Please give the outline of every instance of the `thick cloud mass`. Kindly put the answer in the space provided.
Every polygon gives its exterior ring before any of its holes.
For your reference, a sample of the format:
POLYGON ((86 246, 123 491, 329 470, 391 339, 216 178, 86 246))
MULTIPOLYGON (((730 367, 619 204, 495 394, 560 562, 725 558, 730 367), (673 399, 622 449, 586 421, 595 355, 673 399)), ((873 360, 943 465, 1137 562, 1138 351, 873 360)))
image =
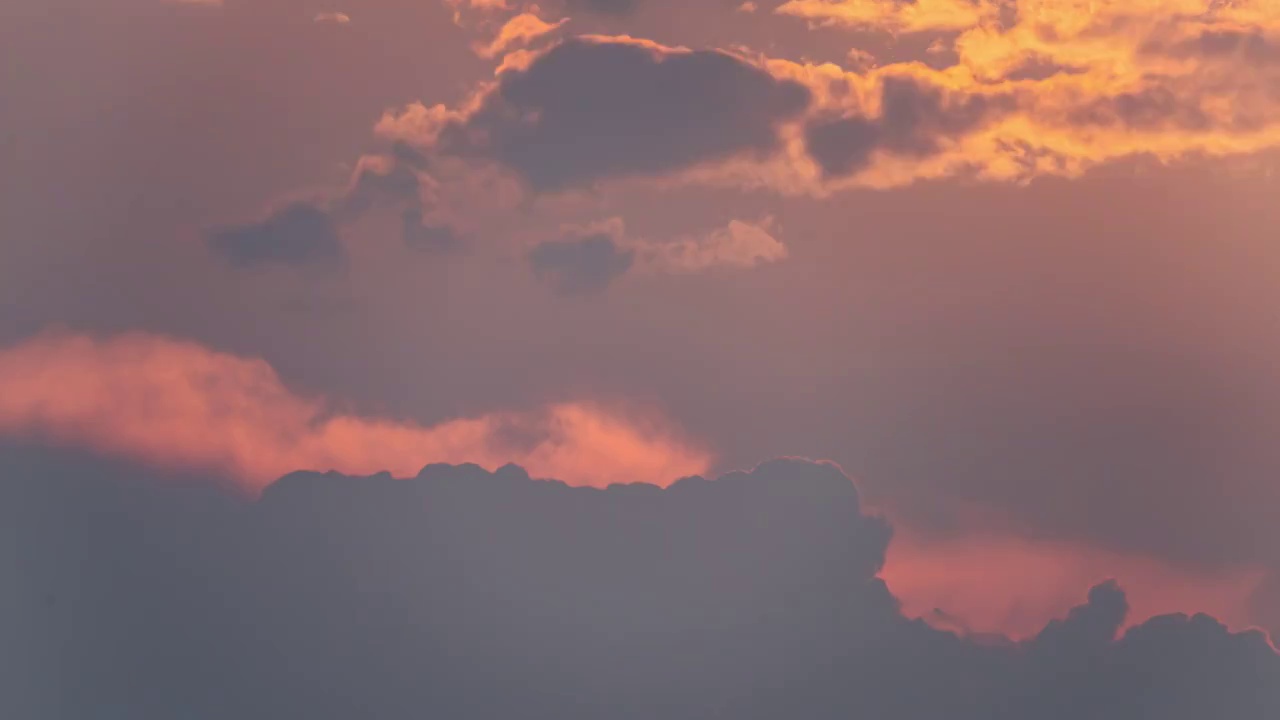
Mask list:
POLYGON ((863 511, 854 485, 834 466, 783 459, 712 481, 689 477, 664 490, 642 485, 593 490, 535 481, 512 465, 491 474, 472 466, 430 466, 409 480, 298 473, 281 479, 254 504, 229 499, 190 479, 145 477, 135 470, 29 448, 3 448, 0 518, 11 534, 0 568, 8 592, 0 599, 5 642, 0 652, 0 712, 14 718, 421 718, 556 717, 560 718, 851 717, 980 719, 1127 718, 1264 720, 1280 714, 1280 659, 1259 634, 1232 635, 1208 617, 1159 617, 1115 639, 1127 607, 1122 591, 1108 583, 1092 590, 1087 603, 1025 644, 969 641, 904 619, 876 574, 891 536, 887 524, 863 511))
POLYGON ((550 241, 539 244, 530 253, 528 259, 535 273, 553 286, 557 292, 568 295, 587 294, 602 291, 614 280, 624 274, 633 265, 635 256, 633 251, 620 248, 612 236, 604 233, 597 233, 564 241, 550 241))
POLYGON ((345 256, 334 220, 328 211, 307 202, 296 202, 286 206, 260 221, 217 230, 210 235, 208 241, 212 250, 226 259, 232 266, 241 268, 266 264, 300 265, 314 263, 330 263, 339 261, 345 256))
POLYGON ((991 98, 980 94, 968 94, 957 99, 947 98, 941 90, 911 77, 885 77, 881 90, 881 110, 878 117, 855 116, 815 121, 806 131, 808 149, 826 174, 841 175, 862 170, 869 162, 873 153, 882 150, 910 157, 919 157, 937 152, 942 142, 957 137, 974 128, 1001 110, 1008 110, 1013 106, 1008 97, 991 98))
POLYGON ((577 39, 561 44, 533 61, 526 69, 506 70, 476 112, 444 129, 439 140, 443 152, 488 156, 512 168, 538 190, 558 190, 609 177, 662 173, 742 152, 765 152, 777 146, 776 124, 799 114, 809 103, 809 91, 798 83, 777 78, 730 55, 716 51, 678 51, 634 41, 577 39))

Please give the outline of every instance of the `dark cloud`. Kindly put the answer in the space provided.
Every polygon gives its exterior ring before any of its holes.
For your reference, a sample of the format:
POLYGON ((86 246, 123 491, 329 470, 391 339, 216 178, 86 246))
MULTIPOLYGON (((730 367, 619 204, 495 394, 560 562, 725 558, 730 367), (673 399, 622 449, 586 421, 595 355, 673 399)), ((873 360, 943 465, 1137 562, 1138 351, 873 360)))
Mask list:
POLYGON ((605 233, 595 233, 569 240, 544 242, 535 247, 529 254, 528 259, 536 275, 548 282, 560 293, 569 295, 588 294, 601 291, 633 266, 635 259, 634 251, 620 247, 612 235, 605 233))
POLYGON ((411 163, 421 156, 405 155, 407 162, 399 159, 406 151, 401 149, 389 158, 389 166, 380 168, 363 165, 357 169, 345 194, 335 203, 337 212, 345 218, 356 218, 382 203, 395 204, 419 204, 420 181, 411 163))
POLYGON ((1075 124, 1133 128, 1146 130, 1165 129, 1177 129, 1203 131, 1211 129, 1215 122, 1199 104, 1199 98, 1193 95, 1188 97, 1174 89, 1163 85, 1152 85, 1141 89, 1099 98, 1082 106, 1069 114, 1068 120, 1075 124))
POLYGON ((877 150, 912 157, 922 157, 938 152, 944 140, 954 139, 976 128, 999 113, 1012 109, 1013 103, 1011 97, 974 94, 947 95, 940 89, 913 78, 891 76, 884 79, 881 94, 882 109, 878 117, 860 115, 835 119, 816 120, 806 128, 806 141, 810 153, 827 175, 845 175, 857 172, 868 165, 877 150))
POLYGON ((6 594, 0 595, 0 709, 5 717, 241 718, 451 717, 672 718, 876 717, 969 720, 1061 719, 1268 720, 1280 714, 1280 659, 1259 634, 1233 634, 1205 615, 1160 617, 1115 637, 1126 610, 1123 592, 1108 583, 1093 589, 1086 603, 1026 643, 978 643, 904 619, 877 573, 891 536, 886 522, 865 512, 853 483, 833 466, 785 459, 712 481, 690 477, 665 490, 641 485, 586 490, 532 479, 512 465, 491 474, 473 466, 429 466, 412 479, 295 473, 278 481, 256 502, 234 499, 191 479, 160 477, 88 458, 29 448, 0 448, 0 514, 9 542, 0 562, 6 594))
POLYGON ((567 0, 567 6, 572 11, 581 10, 608 15, 626 15, 632 13, 638 5, 638 0, 567 0))
POLYGON ((287 265, 326 264, 341 262, 345 255, 334 219, 328 210, 310 202, 298 201, 284 206, 260 221, 218 229, 209 234, 208 243, 211 249, 237 268, 274 264, 287 265))
POLYGON ((537 189, 549 191, 587 184, 606 177, 663 173, 743 152, 765 153, 777 147, 776 125, 804 110, 810 100, 809 91, 798 83, 778 79, 761 69, 718 51, 675 51, 624 41, 574 39, 558 45, 523 70, 505 71, 480 108, 464 122, 451 125, 441 133, 439 144, 441 152, 489 157, 510 167, 537 189))
POLYGON ((369 156, 362 158, 345 190, 327 199, 291 202, 261 221, 212 231, 207 238, 210 246, 237 267, 242 268, 272 263, 294 265, 340 262, 346 257, 337 231, 340 226, 352 222, 379 208, 401 208, 403 238, 407 246, 420 250, 443 251, 459 249, 464 241, 459 232, 451 225, 426 222, 419 172, 427 166, 427 159, 407 144, 396 142, 386 156, 369 156))
POLYGON ((425 221, 422 209, 418 207, 412 207, 404 211, 402 217, 404 241, 409 247, 420 250, 435 252, 452 252, 461 248, 465 241, 456 228, 446 224, 433 224, 425 221))
POLYGON ((1207 29, 1190 38, 1172 43, 1161 41, 1150 42, 1143 47, 1144 52, 1169 54, 1176 57, 1189 58, 1238 59, 1251 66, 1263 66, 1280 62, 1280 41, 1257 29, 1207 29))

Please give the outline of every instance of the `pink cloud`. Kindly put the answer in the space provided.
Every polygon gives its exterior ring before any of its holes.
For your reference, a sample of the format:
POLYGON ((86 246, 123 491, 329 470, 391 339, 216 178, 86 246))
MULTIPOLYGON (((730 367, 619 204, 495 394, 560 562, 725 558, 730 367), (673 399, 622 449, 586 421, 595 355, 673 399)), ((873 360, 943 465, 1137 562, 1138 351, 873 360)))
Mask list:
POLYGON ((1125 590, 1131 608, 1124 627, 1132 627, 1160 614, 1207 612, 1238 631, 1252 626, 1251 598, 1266 577, 1266 571, 1258 568, 1232 568, 1213 572, 1182 569, 1156 558, 1112 551, 1075 542, 1036 540, 1001 534, 979 534, 943 541, 928 541, 897 525, 881 576, 903 604, 904 615, 922 618, 938 626, 978 634, 999 633, 1014 638, 1027 638, 1038 632, 1051 619, 1065 616, 1070 609, 1083 601, 1081 590, 1108 579, 1116 579, 1125 590))
POLYGON ((336 470, 359 475, 388 470, 397 475, 413 475, 426 463, 474 463, 493 469, 509 462, 520 464, 535 476, 560 479, 575 485, 605 485, 617 482, 645 481, 666 484, 677 478, 706 472, 711 456, 680 439, 661 422, 583 402, 556 403, 530 412, 495 413, 424 426, 405 420, 369 417, 335 410, 331 402, 291 390, 265 361, 211 350, 196 343, 137 333, 104 338, 52 331, 0 352, 0 435, 92 449, 166 468, 212 470, 232 477, 248 490, 257 492, 282 474, 299 469, 336 470))

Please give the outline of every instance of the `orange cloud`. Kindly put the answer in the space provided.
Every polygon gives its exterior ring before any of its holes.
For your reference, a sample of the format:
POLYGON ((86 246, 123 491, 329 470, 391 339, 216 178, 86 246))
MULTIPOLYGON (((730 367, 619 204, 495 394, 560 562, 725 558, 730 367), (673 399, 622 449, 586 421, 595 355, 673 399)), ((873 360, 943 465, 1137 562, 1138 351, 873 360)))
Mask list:
POLYGON ((568 22, 569 18, 564 18, 552 23, 545 22, 534 12, 524 12, 509 19, 499 30, 493 39, 488 43, 474 46, 477 54, 485 58, 494 58, 512 48, 519 46, 525 46, 555 31, 568 22))
MULTIPOLYGON (((1197 156, 1219 157, 1253 154, 1280 147, 1280 7, 1274 0, 1021 0, 1011 3, 992 0, 790 0, 776 11, 818 22, 894 33, 924 31, 953 34, 957 64, 939 70, 914 60, 871 67, 862 50, 853 49, 849 66, 797 62, 785 58, 724 53, 737 61, 806 86, 814 99, 804 112, 777 118, 778 145, 769 150, 690 158, 645 173, 656 181, 767 189, 784 194, 823 196, 853 188, 888 188, 957 175, 997 182, 1024 182, 1040 176, 1076 177, 1104 163, 1142 155, 1169 163, 1197 156), (914 97, 892 94, 906 83, 918 89, 914 97), (825 142, 815 136, 815 127, 826 132, 825 142)), ((502 84, 482 83, 464 104, 453 108, 411 105, 380 120, 377 133, 433 150, 444 123, 464 126, 502 84)), ((598 47, 640 43, 657 56, 676 57, 685 51, 631 38, 590 37, 598 47)), ((523 52, 504 68, 510 77, 537 69, 555 48, 539 53, 523 52)), ((654 86, 647 104, 661 105, 663 88, 654 86)))
POLYGON ((999 633, 1019 640, 1034 635, 1051 619, 1065 616, 1070 608, 1083 602, 1082 590, 1106 579, 1116 579, 1125 590, 1131 607, 1126 628, 1161 614, 1207 612, 1238 631, 1252 626, 1251 598, 1266 577, 1265 569, 1242 568, 1214 573, 1185 571, 1153 558, 1114 552, 1070 542, 1042 541, 1003 535, 974 536, 944 541, 926 541, 897 526, 881 575, 910 617, 920 617, 942 628, 977 634, 999 633))
POLYGON ((514 461, 536 476, 559 479, 575 485, 601 486, 617 482, 645 481, 663 484, 708 470, 711 456, 680 439, 659 420, 615 412, 591 403, 559 403, 531 412, 497 413, 425 426, 401 420, 366 417, 334 410, 331 403, 291 391, 265 361, 214 351, 195 343, 136 333, 103 339, 52 331, 0 352, 0 435, 82 447, 166 468, 210 470, 231 476, 247 490, 258 491, 284 473, 299 469, 335 470, 364 475, 387 469, 398 476, 415 474, 425 463, 474 463, 491 469, 514 461))
POLYGON ((822 25, 839 25, 909 33, 967 29, 999 16, 999 6, 989 0, 922 0, 907 2, 900 0, 790 0, 777 7, 775 13, 801 18, 822 25))

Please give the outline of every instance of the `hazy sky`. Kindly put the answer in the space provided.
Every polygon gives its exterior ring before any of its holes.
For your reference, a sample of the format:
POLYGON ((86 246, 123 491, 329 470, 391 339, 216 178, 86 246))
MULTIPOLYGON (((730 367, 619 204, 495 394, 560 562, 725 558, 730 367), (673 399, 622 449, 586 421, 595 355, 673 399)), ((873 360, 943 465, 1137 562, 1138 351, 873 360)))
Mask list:
MULTIPOLYGON (((857 618, 923 619, 986 654, 996 633, 1034 645, 1074 608, 1105 608, 1124 590, 1109 633, 1165 614, 1205 612, 1234 632, 1280 625, 1280 251, 1273 247, 1280 222, 1280 2, 1272 0, 455 0, 0 0, 0 477, 69 528, 124 478, 207 487, 211 532, 223 538, 276 479, 297 469, 412 478, 428 463, 515 465, 578 487, 720 476, 781 457, 829 461, 852 491, 855 515, 893 526, 866 569, 823 555, 811 567, 886 583, 871 596, 901 607, 857 618), (25 489, 65 483, 50 505, 25 489)), ((10 568, 22 593, 8 619, 25 628, 48 591, 24 567, 65 574, 86 561, 63 540, 61 554, 18 556, 10 568)), ((704 557, 616 555, 646 568, 609 589, 677 582, 682 561, 705 572, 736 555, 711 542, 704 557)), ((528 514, 588 529, 602 522, 568 493, 529 500, 528 514)), ((669 507, 608 542, 657 542, 669 507)), ((85 706, 34 699, 26 717, 85 717, 85 706)), ((764 476, 805 497, 806 475, 772 467, 764 476)), ((352 514, 382 512, 387 497, 360 498, 353 479, 352 514)), ((440 535, 405 535, 438 562, 440 535)), ((581 584, 571 554, 546 572, 581 584)), ((788 564, 786 552, 828 547, 815 535, 765 563, 788 564)), ((932 717, 884 699, 884 717, 932 717)), ((690 590, 689 602, 712 602, 737 590, 690 590)), ((48 671, 67 683, 79 666, 49 659, 48 671)), ((469 536, 503 519, 479 510, 469 536)), ((217 577, 252 587, 257 569, 217 577)), ((506 657, 514 645, 497 644, 475 657, 506 657)), ((703 607, 664 630, 697 626, 703 607)), ((278 590, 249 588, 248 608, 278 590)), ((163 516, 171 497, 137 512, 163 516)), ((156 543, 182 529, 164 521, 156 543)), ((805 528, 791 515, 778 532, 805 528)))

